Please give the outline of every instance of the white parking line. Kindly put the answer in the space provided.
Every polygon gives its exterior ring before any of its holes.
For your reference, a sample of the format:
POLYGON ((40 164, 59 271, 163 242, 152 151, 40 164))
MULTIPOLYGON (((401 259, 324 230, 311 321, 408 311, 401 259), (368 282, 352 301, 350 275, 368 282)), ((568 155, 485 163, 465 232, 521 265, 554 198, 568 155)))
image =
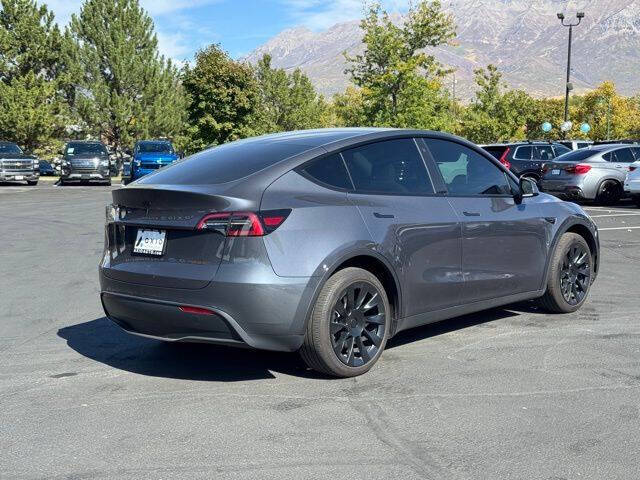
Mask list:
POLYGON ((594 215, 589 216, 592 218, 616 217, 633 216, 640 216, 640 213, 618 213, 614 214, 594 215))
POLYGON ((614 227, 602 228, 598 228, 598 231, 619 230, 627 230, 640 229, 640 226, 633 226, 631 227, 614 227))

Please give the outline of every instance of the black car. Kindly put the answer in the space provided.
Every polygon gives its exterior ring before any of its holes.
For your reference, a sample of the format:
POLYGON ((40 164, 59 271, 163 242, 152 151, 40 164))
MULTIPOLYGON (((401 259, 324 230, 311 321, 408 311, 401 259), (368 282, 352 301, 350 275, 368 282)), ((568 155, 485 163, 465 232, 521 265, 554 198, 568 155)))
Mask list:
POLYGON ((40 176, 53 176, 55 172, 53 167, 52 166, 49 162, 44 160, 40 160, 39 163, 40 176))
POLYGON ((486 145, 480 147, 490 153, 517 176, 530 178, 537 182, 542 178, 542 168, 544 163, 550 161, 563 154, 572 150, 559 143, 552 143, 540 141, 531 141, 529 142, 522 142, 498 144, 486 145))
POLYGON ((111 163, 108 151, 106 147, 102 142, 96 141, 72 141, 67 143, 63 153, 62 166, 62 170, 60 178, 60 184, 88 182, 89 183, 99 183, 111 185, 111 163))
POLYGON ((25 154, 17 144, 10 142, 0 142, 0 182, 20 182, 25 181, 32 186, 38 183, 39 176, 38 159, 34 156, 25 154))

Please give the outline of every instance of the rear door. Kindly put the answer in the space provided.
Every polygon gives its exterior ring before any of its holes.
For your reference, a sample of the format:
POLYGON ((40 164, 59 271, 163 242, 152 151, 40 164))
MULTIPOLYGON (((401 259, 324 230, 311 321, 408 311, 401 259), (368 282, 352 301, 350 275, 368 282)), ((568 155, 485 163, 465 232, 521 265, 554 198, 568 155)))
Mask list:
POLYGON ((466 146, 450 140, 426 138, 426 144, 447 188, 449 201, 462 223, 462 263, 464 275, 464 302, 466 303, 538 290, 542 282, 546 256, 547 224, 541 217, 540 210, 534 199, 527 198, 517 205, 512 194, 513 182, 501 168, 484 156, 466 146), (463 165, 464 173, 453 176, 448 173, 450 164, 463 165))
POLYGON ((629 170, 630 165, 636 160, 630 147, 625 147, 607 153, 602 156, 604 158, 609 171, 609 176, 623 183, 629 170))
POLYGON ((403 303, 403 318, 456 305, 460 300, 462 282, 461 259, 461 229, 455 213, 443 194, 436 192, 416 142, 413 138, 401 138, 373 143, 346 150, 342 154, 355 187, 354 191, 348 194, 349 199, 358 207, 374 241, 389 260, 394 264, 401 279, 403 303))

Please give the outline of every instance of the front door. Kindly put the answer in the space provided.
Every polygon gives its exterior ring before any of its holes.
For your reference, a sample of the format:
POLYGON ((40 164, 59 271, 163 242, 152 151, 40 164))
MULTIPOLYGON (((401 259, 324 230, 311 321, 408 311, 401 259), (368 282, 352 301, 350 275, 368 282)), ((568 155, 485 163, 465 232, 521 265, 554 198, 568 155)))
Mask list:
POLYGON ((467 303, 539 290, 544 274, 547 244, 547 226, 534 199, 526 199, 517 205, 513 196, 514 183, 502 168, 477 151, 456 142, 442 139, 424 139, 427 145, 448 192, 448 199, 462 223, 462 263, 465 283, 463 303, 467 303))

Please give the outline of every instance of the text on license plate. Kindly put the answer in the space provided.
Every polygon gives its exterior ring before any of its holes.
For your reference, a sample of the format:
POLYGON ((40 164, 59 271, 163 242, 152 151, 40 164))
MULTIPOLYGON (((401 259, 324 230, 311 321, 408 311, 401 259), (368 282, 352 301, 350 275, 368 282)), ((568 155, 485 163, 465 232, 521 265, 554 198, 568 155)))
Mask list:
POLYGON ((138 229, 133 251, 135 253, 139 253, 158 256, 163 255, 166 241, 166 230, 158 230, 138 229))
POLYGON ((554 169, 550 172, 554 175, 559 175, 560 173, 560 169, 554 169))
POLYGON ((17 175, 16 177, 15 175, 15 180, 23 180, 24 178, 25 177, 21 175, 17 175))

